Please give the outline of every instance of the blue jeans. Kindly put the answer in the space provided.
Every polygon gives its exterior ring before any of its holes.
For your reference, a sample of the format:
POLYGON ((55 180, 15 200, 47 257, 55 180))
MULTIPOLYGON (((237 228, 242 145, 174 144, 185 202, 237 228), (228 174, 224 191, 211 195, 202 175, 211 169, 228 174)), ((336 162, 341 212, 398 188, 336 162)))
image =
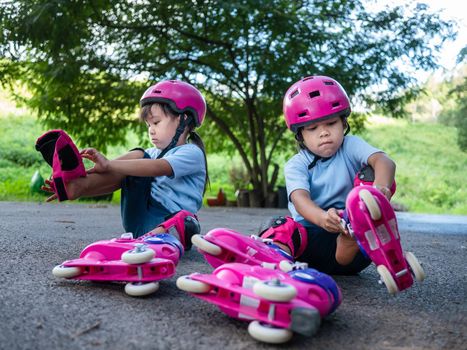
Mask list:
MULTIPOLYGON (((121 182, 121 214, 123 226, 126 232, 132 232, 135 238, 141 236, 155 228, 163 222, 167 216, 172 214, 151 196, 151 183, 154 177, 146 177, 128 176, 121 182)), ((146 151, 143 158, 150 158, 146 151)))

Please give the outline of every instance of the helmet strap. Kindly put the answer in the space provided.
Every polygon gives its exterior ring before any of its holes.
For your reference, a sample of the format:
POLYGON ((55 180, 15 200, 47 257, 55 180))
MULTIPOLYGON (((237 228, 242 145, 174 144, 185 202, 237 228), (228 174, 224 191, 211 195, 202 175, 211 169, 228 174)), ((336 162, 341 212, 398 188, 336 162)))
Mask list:
POLYGON ((168 146, 164 149, 162 151, 157 157, 156 159, 160 159, 161 158, 170 150, 176 146, 178 142, 180 137, 184 131, 187 124, 186 120, 188 117, 184 114, 179 115, 180 122, 177 128, 174 136, 168 146))

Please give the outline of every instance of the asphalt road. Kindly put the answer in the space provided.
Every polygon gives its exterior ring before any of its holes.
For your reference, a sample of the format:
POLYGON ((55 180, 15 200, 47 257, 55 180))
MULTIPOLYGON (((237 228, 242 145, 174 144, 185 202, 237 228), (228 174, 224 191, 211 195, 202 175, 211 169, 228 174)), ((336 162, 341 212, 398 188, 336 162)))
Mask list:
MULTIPOLYGON (((145 298, 132 298, 123 293, 123 284, 65 280, 57 279, 51 275, 51 268, 65 260, 76 258, 85 246, 97 240, 119 236, 122 232, 118 207, 80 204, 53 204, 0 202, 0 318, 0 349, 187 349, 267 349, 271 348, 294 349, 459 349, 466 350, 467 338, 467 219, 463 217, 439 217, 404 214, 399 217, 403 245, 406 250, 414 252, 423 265, 427 275, 426 281, 392 297, 377 282, 378 278, 375 266, 370 266, 358 276, 335 277, 343 293, 343 303, 332 316, 325 319, 318 334, 312 338, 295 335, 291 342, 277 347, 256 342, 247 334, 247 323, 229 318, 215 307, 178 290, 175 285, 176 277, 194 272, 208 273, 212 270, 196 250, 189 251, 181 260, 174 278, 163 281, 157 293, 145 298)), ((266 209, 207 208, 199 213, 203 234, 214 227, 227 227, 249 234, 255 233, 260 223, 273 215, 286 214, 284 210, 266 209)))

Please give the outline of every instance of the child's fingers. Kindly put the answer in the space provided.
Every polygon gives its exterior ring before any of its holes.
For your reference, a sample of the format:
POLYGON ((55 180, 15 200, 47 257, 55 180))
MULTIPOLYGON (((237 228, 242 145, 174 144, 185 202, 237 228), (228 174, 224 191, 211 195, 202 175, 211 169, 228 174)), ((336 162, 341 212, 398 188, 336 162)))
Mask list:
POLYGON ((46 202, 50 202, 58 198, 57 197, 57 196, 54 192, 54 194, 46 199, 46 202))
POLYGON ((45 186, 41 186, 41 187, 40 189, 46 192, 54 193, 52 192, 54 192, 52 188, 50 187, 45 186))

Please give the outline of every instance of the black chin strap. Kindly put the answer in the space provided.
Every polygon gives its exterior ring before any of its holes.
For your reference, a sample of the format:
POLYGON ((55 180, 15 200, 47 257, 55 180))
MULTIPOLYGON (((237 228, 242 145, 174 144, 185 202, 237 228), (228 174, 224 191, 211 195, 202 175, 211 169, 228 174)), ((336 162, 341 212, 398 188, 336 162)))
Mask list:
POLYGON ((320 159, 323 162, 325 162, 332 158, 333 157, 326 157, 326 158, 315 155, 314 154, 310 152, 314 157, 313 161, 309 164, 308 169, 309 170, 313 168, 320 159))
POLYGON ((180 118, 180 122, 178 128, 177 126, 176 132, 169 145, 164 149, 162 151, 157 157, 156 159, 160 159, 161 158, 171 149, 175 147, 178 142, 179 138, 184 131, 187 124, 186 120, 187 116, 182 114, 179 118, 180 118))

